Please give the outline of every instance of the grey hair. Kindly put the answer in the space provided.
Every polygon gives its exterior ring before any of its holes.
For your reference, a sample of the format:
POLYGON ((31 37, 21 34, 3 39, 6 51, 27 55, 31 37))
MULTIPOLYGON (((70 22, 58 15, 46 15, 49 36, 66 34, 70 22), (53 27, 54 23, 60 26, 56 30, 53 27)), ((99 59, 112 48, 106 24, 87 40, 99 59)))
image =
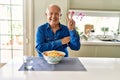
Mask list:
POLYGON ((47 14, 49 12, 49 8, 54 6, 58 8, 61 16, 61 9, 58 5, 54 4, 51 4, 47 7, 46 12, 47 14))

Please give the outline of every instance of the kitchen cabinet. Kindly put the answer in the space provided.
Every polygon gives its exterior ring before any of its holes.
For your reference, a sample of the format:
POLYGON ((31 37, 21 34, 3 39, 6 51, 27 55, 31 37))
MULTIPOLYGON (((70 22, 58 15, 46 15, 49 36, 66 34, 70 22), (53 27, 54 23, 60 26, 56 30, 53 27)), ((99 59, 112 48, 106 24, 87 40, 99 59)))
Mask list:
POLYGON ((120 46, 97 46, 96 51, 97 51, 96 55, 97 54, 96 56, 99 57, 113 57, 117 58, 120 57, 120 46))
POLYGON ((74 51, 69 48, 68 47, 69 53, 70 55, 68 56, 73 57, 109 57, 120 58, 120 46, 118 45, 82 45, 80 50, 78 51, 74 51))
POLYGON ((95 53, 96 51, 94 46, 81 46, 81 49, 78 51, 70 50, 72 49, 68 48, 70 58, 71 57, 94 57, 95 55, 95 53))
POLYGON ((113 0, 115 1, 111 0, 93 0, 95 1, 91 0, 70 0, 70 8, 73 9, 83 9, 96 10, 120 10, 120 0, 113 0))

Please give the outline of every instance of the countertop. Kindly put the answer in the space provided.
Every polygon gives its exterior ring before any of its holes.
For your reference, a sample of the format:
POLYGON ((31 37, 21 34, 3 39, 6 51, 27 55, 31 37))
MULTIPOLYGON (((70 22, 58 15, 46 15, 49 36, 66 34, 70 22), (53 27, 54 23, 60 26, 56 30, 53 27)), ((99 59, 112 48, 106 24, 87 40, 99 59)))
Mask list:
POLYGON ((23 61, 21 60, 17 60, 19 59, 12 60, 3 67, 0 70, 0 80, 120 80, 120 58, 94 58, 90 57, 92 58, 84 57, 79 57, 79 59, 87 70, 88 71, 18 71, 18 70, 23 63, 23 61))
POLYGON ((85 45, 96 45, 100 46, 100 45, 113 46, 120 46, 120 42, 114 41, 107 41, 95 40, 88 40, 86 41, 84 40, 80 42, 82 43, 80 44, 85 45))

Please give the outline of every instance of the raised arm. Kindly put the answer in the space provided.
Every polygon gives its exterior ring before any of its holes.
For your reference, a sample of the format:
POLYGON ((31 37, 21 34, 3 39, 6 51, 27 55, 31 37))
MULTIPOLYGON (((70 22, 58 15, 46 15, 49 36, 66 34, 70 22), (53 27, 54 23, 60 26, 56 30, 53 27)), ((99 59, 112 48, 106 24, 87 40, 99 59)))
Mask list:
POLYGON ((75 29, 75 21, 73 19, 74 12, 68 12, 67 15, 67 19, 66 17, 68 24, 68 26, 67 26, 69 30, 70 34, 70 40, 69 44, 68 44, 71 49, 74 50, 79 50, 81 45, 80 42, 80 38, 76 30, 75 29))

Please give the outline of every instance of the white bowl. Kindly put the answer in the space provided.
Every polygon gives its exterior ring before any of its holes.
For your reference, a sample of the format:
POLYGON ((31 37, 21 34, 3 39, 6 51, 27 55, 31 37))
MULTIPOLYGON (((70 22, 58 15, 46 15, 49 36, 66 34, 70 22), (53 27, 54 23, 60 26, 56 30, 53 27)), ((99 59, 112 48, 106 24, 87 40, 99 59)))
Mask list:
POLYGON ((60 62, 63 58, 65 55, 65 53, 61 51, 57 51, 53 50, 51 51, 47 51, 43 52, 43 56, 46 61, 50 64, 56 64, 60 62), (56 55, 52 56, 49 55, 49 56, 44 53, 53 53, 53 51, 58 52, 56 53, 60 54, 60 56, 56 55))

